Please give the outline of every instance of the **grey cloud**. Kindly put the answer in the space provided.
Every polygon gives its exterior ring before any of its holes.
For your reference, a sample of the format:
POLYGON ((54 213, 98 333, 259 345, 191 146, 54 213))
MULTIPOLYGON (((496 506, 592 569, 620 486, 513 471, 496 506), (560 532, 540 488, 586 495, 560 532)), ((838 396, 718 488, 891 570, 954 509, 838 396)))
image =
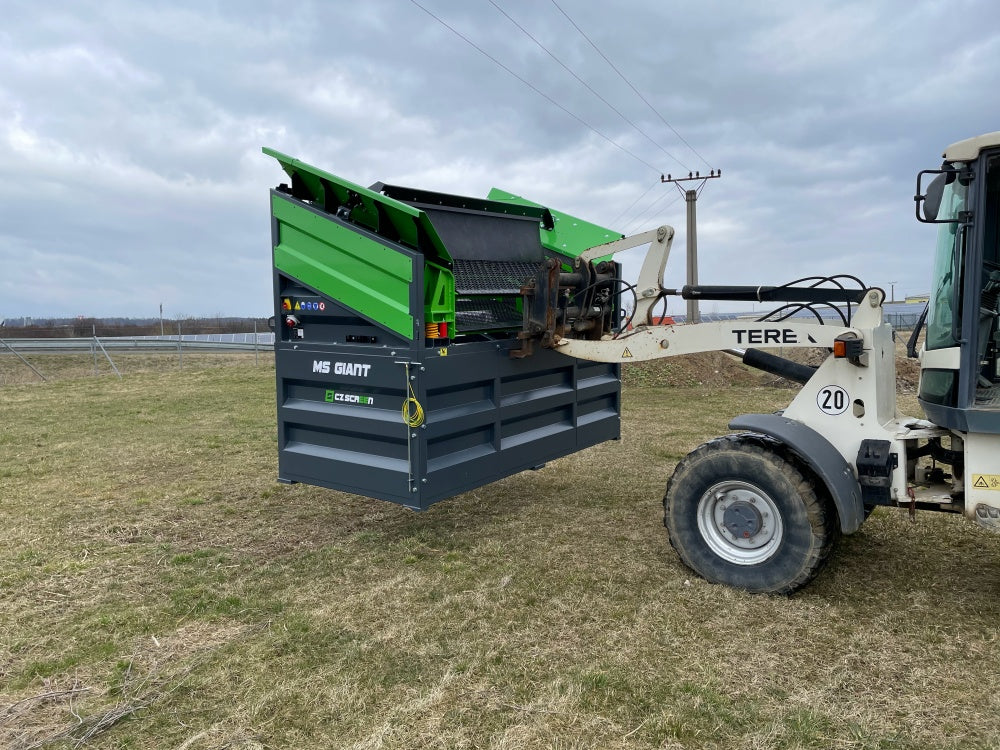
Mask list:
MULTIPOLYGON (((706 167, 618 78, 550 2, 496 0, 507 12, 686 166, 671 160, 570 77, 488 3, 421 0, 423 4, 559 103, 656 168, 651 169, 611 145, 476 52, 409 1, 381 0, 347 6, 341 3, 64 2, 14 8, 0 39, 0 315, 149 315, 162 300, 169 314, 265 314, 270 306, 268 191, 284 174, 258 150, 268 144, 361 183, 382 180, 460 193, 483 194, 494 184, 587 219, 639 230, 667 222, 678 227, 683 248, 684 206, 667 186, 655 186, 632 210, 624 210, 663 173, 706 167)), ((1000 8, 985 0, 958 2, 622 2, 610 5, 560 0, 563 7, 681 134, 725 176, 708 187, 699 206, 702 281, 772 283, 814 273, 853 272, 878 285, 894 279, 900 292, 920 292, 928 288, 933 234, 912 219, 913 177, 918 169, 935 166, 948 142, 996 129, 1000 8)), ((680 251, 671 266, 671 279, 682 276, 680 251)))

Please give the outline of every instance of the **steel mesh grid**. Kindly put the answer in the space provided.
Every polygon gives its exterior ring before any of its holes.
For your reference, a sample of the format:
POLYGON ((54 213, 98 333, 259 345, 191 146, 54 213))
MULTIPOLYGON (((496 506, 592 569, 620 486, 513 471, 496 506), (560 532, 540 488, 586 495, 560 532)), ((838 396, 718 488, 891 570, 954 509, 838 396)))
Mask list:
POLYGON ((494 261, 457 259, 452 262, 457 294, 518 294, 524 283, 535 277, 539 264, 520 261, 494 261))
POLYGON ((492 330, 504 328, 520 328, 523 321, 522 313, 517 309, 516 299, 476 298, 456 299, 456 326, 458 330, 464 332, 482 330, 492 330))

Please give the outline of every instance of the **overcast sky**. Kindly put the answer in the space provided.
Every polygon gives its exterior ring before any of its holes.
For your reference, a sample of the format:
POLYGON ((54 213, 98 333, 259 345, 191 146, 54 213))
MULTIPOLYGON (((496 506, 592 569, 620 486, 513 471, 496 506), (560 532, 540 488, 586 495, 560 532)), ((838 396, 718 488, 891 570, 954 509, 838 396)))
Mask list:
POLYGON ((259 2, 51 0, 45 3, 6 3, 0 39, 0 317, 121 316, 192 315, 270 315, 272 305, 268 190, 285 179, 276 162, 260 153, 261 145, 275 148, 358 183, 384 182, 482 197, 494 185, 628 234, 668 223, 679 229, 666 283, 680 286, 684 277, 684 204, 673 185, 658 185, 659 173, 722 168, 724 177, 708 183, 698 204, 701 283, 779 284, 809 274, 850 273, 902 295, 928 291, 934 231, 913 219, 915 172, 937 166, 946 144, 1000 128, 1000 4, 994 0, 729 2, 656 0, 495 0, 497 5, 646 134, 641 133, 575 79, 487 0, 419 0, 423 5, 560 105, 553 104, 477 51, 409 0, 259 2), (652 105, 648 108, 571 24, 568 15, 652 105))

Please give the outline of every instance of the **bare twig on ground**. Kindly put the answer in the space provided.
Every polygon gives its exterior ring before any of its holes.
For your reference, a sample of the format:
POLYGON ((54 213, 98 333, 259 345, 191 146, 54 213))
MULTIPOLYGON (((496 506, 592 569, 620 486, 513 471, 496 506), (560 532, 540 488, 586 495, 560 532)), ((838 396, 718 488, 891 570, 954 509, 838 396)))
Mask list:
POLYGON ((66 690, 51 691, 22 699, 13 703, 8 705, 0 716, 0 724, 5 723, 15 715, 15 709, 19 706, 33 702, 43 702, 90 691, 89 687, 74 687, 66 690))

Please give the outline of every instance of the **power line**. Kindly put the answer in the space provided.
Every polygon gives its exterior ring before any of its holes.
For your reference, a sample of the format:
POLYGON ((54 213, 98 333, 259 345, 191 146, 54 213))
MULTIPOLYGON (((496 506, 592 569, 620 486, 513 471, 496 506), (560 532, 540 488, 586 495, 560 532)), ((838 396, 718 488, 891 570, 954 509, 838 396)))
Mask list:
POLYGON ((662 183, 658 180, 645 190, 626 208, 619 213, 608 225, 613 228, 616 223, 621 219, 643 198, 655 187, 662 183))
POLYGON ((604 140, 649 168, 658 174, 662 171, 646 161, 627 148, 609 137, 556 101, 473 42, 473 41, 422 5, 416 0, 409 1, 475 49, 509 74, 530 88, 536 93, 564 112, 604 140))
POLYGON ((613 111, 624 121, 643 136, 666 156, 679 164, 685 169, 690 171, 689 167, 666 149, 604 97, 583 79, 509 14, 494 0, 488 0, 491 4, 537 46, 558 64, 568 73, 603 103, 613 111))
POLYGON ((671 194, 666 192, 659 196, 649 205, 638 213, 629 223, 625 230, 625 234, 629 234, 643 224, 652 214, 654 209, 661 210, 665 210, 680 200, 684 196, 678 195, 674 195, 672 200, 661 207, 659 205, 671 194))
POLYGON ((664 192, 654 197, 650 203, 633 212, 632 216, 623 221, 622 231, 625 235, 629 235, 633 233, 646 222, 648 216, 653 214, 657 206, 667 200, 668 196, 675 197, 671 194, 664 192))
POLYGON ((555 0, 550 0, 551 2, 616 73, 661 121, 703 162, 711 169, 712 165, 681 135, 628 79, 610 59, 605 55, 591 38, 587 35, 555 0))

